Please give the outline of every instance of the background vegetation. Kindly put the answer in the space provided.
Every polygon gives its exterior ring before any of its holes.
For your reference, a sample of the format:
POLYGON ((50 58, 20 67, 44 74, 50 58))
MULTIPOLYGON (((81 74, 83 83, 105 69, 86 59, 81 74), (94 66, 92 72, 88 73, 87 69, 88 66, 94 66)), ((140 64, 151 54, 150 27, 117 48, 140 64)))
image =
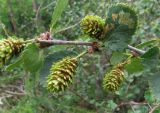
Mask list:
MULTIPOLYGON (((78 47, 68 46, 54 46, 43 50, 44 54, 43 58, 39 58, 40 54, 42 57, 41 50, 37 55, 35 50, 25 52, 30 58, 26 57, 26 67, 32 71, 40 68, 41 67, 36 67, 42 63, 37 60, 37 56, 41 62, 45 57, 45 62, 41 68, 40 75, 36 73, 31 74, 16 64, 16 69, 7 72, 0 68, 0 112, 5 113, 76 113, 110 113, 114 112, 119 113, 146 113, 155 109, 153 113, 159 113, 160 111, 157 107, 160 103, 156 97, 160 97, 160 90, 159 84, 160 78, 151 78, 157 86, 155 88, 158 93, 154 96, 148 85, 148 74, 146 71, 146 76, 141 76, 142 72, 134 68, 139 66, 136 59, 135 64, 129 67, 131 73, 127 76, 125 81, 120 89, 114 93, 104 92, 102 88, 102 79, 107 70, 110 68, 110 64, 114 65, 116 61, 122 58, 123 54, 120 57, 120 53, 115 53, 115 55, 111 57, 111 52, 104 50, 101 55, 96 54, 85 56, 80 62, 75 79, 71 87, 64 92, 63 93, 53 94, 47 91, 45 87, 45 81, 46 77, 49 73, 49 69, 52 63, 66 56, 72 55, 76 55, 82 51, 85 47, 77 46, 78 47), (34 65, 29 62, 37 61, 34 65)), ((88 41, 89 37, 82 35, 78 24, 83 17, 89 14, 98 15, 104 18, 107 16, 107 10, 110 5, 119 2, 124 2, 129 4, 134 7, 138 15, 139 20, 138 29, 132 39, 131 45, 137 45, 148 41, 160 37, 160 2, 157 0, 69 0, 68 4, 61 16, 58 22, 54 25, 53 34, 54 38, 68 40, 77 40, 88 41)), ((56 0, 0 0, 0 39, 10 36, 15 36, 26 39, 31 39, 44 32, 49 31, 51 20, 52 22, 52 14, 55 10, 56 0), (6 31, 8 34, 5 33, 5 29, 6 31)), ((152 61, 146 65, 153 68, 153 72, 155 73, 154 66, 155 61, 152 61)), ((142 45, 144 50, 153 47, 153 43, 148 46, 142 45)), ((14 62, 16 58, 11 61, 14 62)), ((156 74, 158 77, 159 73, 156 74)))

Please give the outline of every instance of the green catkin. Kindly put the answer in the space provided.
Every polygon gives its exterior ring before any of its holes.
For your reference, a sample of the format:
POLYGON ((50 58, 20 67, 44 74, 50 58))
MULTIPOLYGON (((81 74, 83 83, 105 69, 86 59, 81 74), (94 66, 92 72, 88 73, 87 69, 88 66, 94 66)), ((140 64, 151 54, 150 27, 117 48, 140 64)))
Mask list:
POLYGON ((101 39, 102 37, 103 32, 105 23, 105 21, 100 17, 98 16, 88 15, 84 17, 81 21, 80 25, 81 29, 83 32, 91 37, 98 39, 101 39))
POLYGON ((115 66, 110 72, 106 74, 103 80, 103 86, 104 90, 109 91, 117 91, 122 83, 124 79, 124 74, 123 70, 124 72, 123 67, 124 64, 119 64, 115 66))
POLYGON ((21 52, 25 45, 24 44, 22 39, 17 39, 10 38, 6 39, 0 40, 0 67, 1 67, 6 64, 9 59, 13 56, 16 55, 21 52))
POLYGON ((47 88, 49 91, 56 92, 63 91, 72 83, 73 77, 77 67, 77 59, 75 58, 67 57, 58 62, 52 65, 51 69, 50 70, 50 74, 47 79, 47 88))

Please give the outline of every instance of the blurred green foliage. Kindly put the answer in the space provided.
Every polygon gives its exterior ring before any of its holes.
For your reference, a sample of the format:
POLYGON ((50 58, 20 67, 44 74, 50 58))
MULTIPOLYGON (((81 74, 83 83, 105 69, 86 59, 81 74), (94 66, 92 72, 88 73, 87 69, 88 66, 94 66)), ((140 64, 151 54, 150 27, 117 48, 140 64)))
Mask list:
MULTIPOLYGON (((113 113, 111 112, 120 113, 145 113, 155 106, 159 104, 159 102, 155 97, 160 98, 159 93, 159 80, 157 76, 159 68, 157 68, 159 63, 157 59, 159 54, 154 44, 141 48, 149 51, 141 58, 132 59, 132 65, 127 65, 126 70, 130 72, 130 73, 125 72, 125 81, 119 90, 114 93, 102 91, 102 79, 106 71, 110 70, 110 64, 113 65, 119 63, 128 55, 121 52, 115 52, 112 56, 112 51, 106 49, 101 52, 101 55, 95 54, 86 56, 79 62, 79 66, 72 86, 64 92, 57 94, 51 93, 46 90, 45 80, 52 62, 55 62, 66 56, 70 56, 76 55, 86 48, 77 46, 79 47, 68 46, 64 47, 60 46, 54 46, 43 50, 37 50, 38 48, 33 45, 28 46, 21 56, 18 61, 13 60, 10 66, 11 72, 5 72, 0 68, 0 112, 5 113, 83 113, 113 113), (6 89, 14 92, 12 93, 5 93, 6 89), (43 67, 42 65, 43 57, 46 57, 43 67), (15 91, 11 86, 19 87, 15 91), (148 86, 148 80, 153 88, 148 86), (143 61, 145 65, 140 65, 143 61), (36 61, 35 65, 31 64, 36 61), (27 68, 23 69, 22 70, 22 66, 27 68), (32 72, 37 69, 36 73, 32 72), (21 93, 13 93, 17 91, 21 93), (153 91, 155 95, 152 94, 152 89, 153 91), (42 70, 38 70, 42 67, 42 70), (22 92, 25 95, 21 95, 22 92), (13 67, 18 67, 14 69, 13 67), (145 67, 145 70, 142 68, 145 67)), ((86 15, 91 14, 100 16, 106 18, 108 9, 110 5, 119 2, 124 2, 129 4, 136 9, 139 20, 138 29, 132 39, 131 44, 136 45, 143 43, 156 38, 160 38, 160 2, 157 0, 68 0, 68 4, 57 23, 54 24, 53 33, 54 38, 61 39, 88 41, 88 37, 83 35, 82 34, 78 26, 72 28, 64 31, 62 30, 76 24, 86 15)), ((15 35, 27 39, 31 39, 43 32, 49 31, 52 19, 57 1, 58 0, 0 0, 0 39, 7 36, 6 32, 3 30, 4 26, 9 35, 15 35)), ((160 109, 157 108, 154 113, 159 113, 160 109)), ((120 47, 124 45, 119 45, 120 47)))

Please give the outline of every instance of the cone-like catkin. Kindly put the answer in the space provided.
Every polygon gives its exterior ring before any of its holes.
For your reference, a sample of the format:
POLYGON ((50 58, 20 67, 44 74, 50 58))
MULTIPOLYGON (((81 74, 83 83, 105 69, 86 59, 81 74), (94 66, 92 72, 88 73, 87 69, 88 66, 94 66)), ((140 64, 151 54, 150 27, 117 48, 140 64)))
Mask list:
POLYGON ((85 16, 82 20, 80 24, 81 28, 85 34, 86 34, 90 36, 95 38, 99 39, 103 38, 100 36, 102 36, 105 23, 105 22, 101 17, 97 16, 87 15, 89 16, 85 16))
POLYGON ((77 66, 77 60, 78 59, 74 58, 67 57, 58 62, 53 65, 52 66, 50 70, 50 75, 48 77, 47 82, 47 86, 48 90, 55 92, 64 91, 64 89, 68 87, 70 83, 72 83, 73 76, 76 70, 77 66))
POLYGON ((24 47, 23 40, 21 39, 15 39, 10 38, 6 39, 0 40, 0 67, 2 67, 12 56, 16 55, 21 52, 21 51, 24 47))
POLYGON ((103 86, 104 90, 109 91, 115 91, 119 89, 117 88, 119 88, 121 84, 124 79, 124 77, 123 66, 120 64, 119 64, 113 68, 110 72, 106 74, 103 80, 103 86))

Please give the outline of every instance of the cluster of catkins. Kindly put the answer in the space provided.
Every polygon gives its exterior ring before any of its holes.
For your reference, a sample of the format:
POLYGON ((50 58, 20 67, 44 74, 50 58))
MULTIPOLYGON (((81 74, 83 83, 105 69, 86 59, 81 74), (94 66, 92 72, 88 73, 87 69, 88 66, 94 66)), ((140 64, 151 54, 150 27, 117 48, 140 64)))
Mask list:
MULTIPOLYGON (((85 17, 81 20, 80 26, 82 31, 86 34, 95 39, 102 42, 116 32, 124 32, 130 35, 133 35, 136 29, 137 25, 137 16, 134 10, 133 10, 128 6, 125 4, 118 4, 111 6, 108 11, 108 14, 106 19, 102 19, 101 17, 97 16, 89 15, 85 17)), ((47 87, 50 91, 57 92, 65 90, 68 86, 72 83, 75 72, 78 65, 78 57, 67 57, 52 65, 51 69, 50 70, 50 75, 48 76, 47 83, 47 87)), ((7 38, 9 39, 6 39, 0 40, 0 68, 7 63, 8 60, 12 57, 16 55, 21 52, 25 45, 23 40, 19 39, 7 38)), ((124 63, 121 63, 116 66, 114 66, 112 70, 106 74, 103 80, 103 86, 105 90, 114 91, 118 90, 121 84, 124 79, 124 63)))
MULTIPOLYGON (((94 39, 99 41, 103 41, 110 36, 116 32, 124 32, 130 34, 128 35, 133 35, 136 29, 137 25, 137 16, 134 10, 127 5, 125 4, 119 3, 115 5, 114 5, 109 8, 107 18, 105 19, 100 18, 102 17, 97 16, 89 15, 85 17, 81 20, 80 26, 83 33, 88 35, 94 39)), ((52 65, 50 72, 50 74, 48 77, 47 84, 47 88, 51 91, 55 92, 62 91, 69 86, 70 83, 72 83, 73 76, 75 72, 78 65, 77 64, 77 59, 75 58, 67 57, 56 63, 52 65)), ((114 91, 118 90, 124 79, 124 67, 125 63, 120 63, 113 67, 111 71, 106 74, 103 80, 103 86, 104 90, 110 91, 114 91)))
MULTIPOLYGON (((108 11, 108 14, 106 19, 102 19, 101 17, 97 16, 89 15, 85 17, 81 20, 80 26, 83 33, 88 35, 94 39, 98 40, 99 41, 105 41, 108 37, 117 32, 124 32, 132 36, 136 29, 137 25, 137 16, 134 10, 126 5, 127 4, 117 4, 111 6, 108 11)), ((52 66, 50 70, 50 75, 48 76, 47 83, 47 88, 51 91, 56 92, 63 91, 72 83, 75 72, 78 65, 78 58, 76 57, 67 57, 52 65, 52 66)), ((23 40, 19 39, 10 38, 6 39, 0 40, 0 68, 7 63, 8 60, 22 51, 25 45, 23 40)), ((124 79, 124 71, 123 66, 124 68, 124 63, 122 63, 115 66, 114 66, 112 70, 106 74, 103 80, 103 86, 105 90, 112 91, 117 91, 121 84, 124 79)))

